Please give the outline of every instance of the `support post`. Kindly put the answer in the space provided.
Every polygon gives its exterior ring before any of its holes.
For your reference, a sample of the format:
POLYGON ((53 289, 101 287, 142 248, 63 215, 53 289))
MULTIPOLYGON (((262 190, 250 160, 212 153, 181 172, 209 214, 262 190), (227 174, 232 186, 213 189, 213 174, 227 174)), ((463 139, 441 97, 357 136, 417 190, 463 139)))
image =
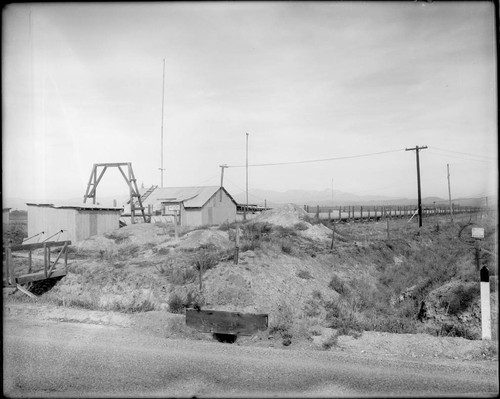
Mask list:
POLYGON ((453 209, 451 197, 450 179, 449 164, 447 164, 447 171, 448 189, 449 199, 450 217, 451 223, 453 223, 453 209))
POLYGON ((481 308, 481 316, 482 338, 484 340, 491 340, 491 321, 490 298, 490 292, 489 271, 487 267, 484 265, 480 272, 480 286, 481 308))
POLYGON ((46 244, 43 245, 44 257, 44 272, 45 280, 47 277, 47 248, 46 244))
POLYGON ((173 216, 174 220, 174 230, 175 240, 178 240, 179 236, 178 235, 178 222, 177 215, 175 212, 173 216))
POLYGON ((391 239, 390 238, 390 231, 389 222, 389 218, 386 217, 387 229, 387 240, 391 239))

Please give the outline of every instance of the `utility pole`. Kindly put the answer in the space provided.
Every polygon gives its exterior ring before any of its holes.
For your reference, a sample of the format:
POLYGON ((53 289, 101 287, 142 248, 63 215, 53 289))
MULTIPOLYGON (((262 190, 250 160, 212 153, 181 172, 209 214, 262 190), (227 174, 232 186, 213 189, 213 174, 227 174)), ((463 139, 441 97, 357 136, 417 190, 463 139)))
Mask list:
POLYGON ((164 172, 163 153, 163 131, 164 111, 164 89, 165 83, 164 85, 165 77, 165 59, 163 59, 163 73, 162 94, 162 106, 161 127, 161 167, 159 168, 161 172, 161 188, 163 188, 163 176, 164 172))
POLYGON ((246 133, 246 206, 244 210, 244 220, 246 220, 246 214, 248 207, 248 138, 249 134, 247 133, 246 133))
MULTIPOLYGON (((226 168, 228 167, 227 164, 222 164, 224 165, 220 165, 221 169, 221 180, 220 187, 223 188, 223 180, 224 172, 224 168, 226 168)), ((222 201, 222 189, 220 192, 220 201, 222 201)))
POLYGON ((419 151, 422 149, 427 149, 427 146, 423 146, 421 147, 417 146, 414 148, 408 148, 404 150, 409 151, 415 150, 416 152, 417 175, 418 195, 418 207, 419 223, 419 227, 422 227, 422 214, 421 195, 421 191, 420 172, 419 155, 419 151))
POLYGON ((453 223, 453 209, 451 196, 450 179, 449 164, 447 164, 447 175, 448 185, 449 203, 450 213, 451 223, 453 223))

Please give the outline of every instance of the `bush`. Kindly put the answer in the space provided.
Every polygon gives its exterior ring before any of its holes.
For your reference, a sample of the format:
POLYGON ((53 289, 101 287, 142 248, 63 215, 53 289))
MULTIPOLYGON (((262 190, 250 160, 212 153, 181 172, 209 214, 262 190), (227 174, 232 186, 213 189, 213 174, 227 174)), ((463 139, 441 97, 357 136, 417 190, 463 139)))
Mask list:
POLYGON ((185 307, 183 299, 177 294, 175 293, 170 296, 170 297, 168 301, 169 308, 169 312, 172 313, 183 313, 185 307))
POLYGON ((294 225, 294 229, 300 231, 306 230, 308 229, 308 225, 304 222, 299 222, 294 225))
POLYGON ((180 314, 185 313, 185 308, 196 307, 200 307, 204 305, 204 300, 202 296, 194 291, 190 290, 184 296, 174 292, 170 297, 168 301, 169 309, 169 313, 175 313, 180 314))
POLYGON ((297 275, 298 277, 304 279, 313 279, 313 277, 310 273, 310 272, 306 270, 302 270, 297 273, 297 275))
POLYGON ((453 315, 457 315, 466 310, 467 310, 470 305, 479 295, 479 289, 476 284, 472 283, 473 284, 462 284, 458 285, 451 290, 445 297, 441 299, 441 305, 447 308, 449 314, 453 315))
POLYGON ((341 295, 346 296, 350 295, 350 290, 346 283, 339 277, 336 275, 334 275, 331 280, 328 286, 335 291, 341 295))
POLYGON ((328 350, 329 349, 333 346, 337 346, 338 344, 338 336, 340 336, 336 333, 337 334, 333 334, 322 343, 322 347, 324 350, 328 350))
POLYGON ((293 313, 291 308, 286 302, 282 302, 278 307, 275 313, 274 319, 272 324, 270 328, 270 334, 278 334, 281 336, 283 345, 286 346, 290 345, 292 341, 291 340, 293 336, 292 332, 293 324, 293 313))

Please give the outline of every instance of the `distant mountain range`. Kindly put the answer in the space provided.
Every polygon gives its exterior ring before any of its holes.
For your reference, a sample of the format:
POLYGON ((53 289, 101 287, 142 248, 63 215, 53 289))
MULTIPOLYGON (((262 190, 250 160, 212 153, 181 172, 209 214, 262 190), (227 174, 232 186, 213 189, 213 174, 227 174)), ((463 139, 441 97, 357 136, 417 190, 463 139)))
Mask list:
MULTIPOLYGON (((262 205, 266 203, 268 207, 275 207, 283 204, 290 203, 313 206, 318 205, 322 206, 335 205, 416 205, 417 199, 400 198, 396 197, 370 195, 362 196, 335 190, 333 194, 333 202, 332 199, 332 191, 327 189, 323 190, 304 190, 296 189, 283 192, 269 190, 253 189, 249 193, 249 204, 262 205)), ((26 203, 38 201, 29 200, 18 198, 3 198, 3 208, 9 208, 23 210, 27 209, 26 203)), ((129 199, 128 195, 117 195, 106 197, 98 198, 98 204, 105 206, 113 206, 113 200, 116 200, 117 206, 122 206, 129 199)), ((457 198, 452 201, 463 206, 484 206, 485 202, 484 198, 457 198)), ((82 197, 61 200, 45 201, 47 203, 82 204, 82 197)), ((441 204, 446 204, 448 200, 438 197, 426 197, 422 199, 423 204, 433 204, 433 202, 441 204)), ((246 196, 245 192, 236 193, 230 192, 232 196, 239 204, 246 204, 246 196)), ((497 202, 497 197, 489 197, 489 206, 496 206, 497 202)))
MULTIPOLYGON (((308 205, 312 206, 317 205, 323 206, 334 205, 417 205, 417 198, 412 199, 400 197, 395 197, 375 195, 370 195, 362 196, 335 190, 334 189, 332 201, 332 191, 327 189, 319 191, 317 190, 290 190, 283 192, 268 190, 252 189, 249 193, 249 204, 264 205, 265 200, 268 207, 271 207, 287 203, 294 203, 298 205, 308 205)), ((484 205, 484 198, 472 199, 459 199, 453 199, 454 202, 464 206, 480 206, 484 205)), ((449 200, 438 197, 426 197, 421 199, 423 204, 432 204, 435 202, 441 204, 446 204, 449 200)), ((242 192, 237 194, 230 193, 237 202, 242 204, 246 203, 246 193, 242 192)), ((492 206, 496 203, 496 198, 491 198, 489 205, 492 206)))

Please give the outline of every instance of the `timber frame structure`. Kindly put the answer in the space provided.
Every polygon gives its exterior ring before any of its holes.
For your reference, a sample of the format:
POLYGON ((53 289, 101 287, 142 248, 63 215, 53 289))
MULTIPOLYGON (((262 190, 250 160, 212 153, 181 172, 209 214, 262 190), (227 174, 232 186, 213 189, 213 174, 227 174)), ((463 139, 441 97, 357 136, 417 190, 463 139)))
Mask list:
POLYGON ((132 169, 132 165, 129 161, 128 163, 104 163, 94 164, 93 167, 84 197, 83 201, 85 204, 88 198, 92 198, 95 205, 96 201, 96 189, 106 170, 111 167, 117 167, 127 183, 129 187, 131 214, 131 223, 135 223, 136 212, 138 211, 147 223, 147 219, 144 205, 143 207, 141 196, 138 189, 136 179, 132 169), (122 168, 122 167, 127 167, 127 175, 122 168), (103 167, 98 176, 98 168, 103 167))

